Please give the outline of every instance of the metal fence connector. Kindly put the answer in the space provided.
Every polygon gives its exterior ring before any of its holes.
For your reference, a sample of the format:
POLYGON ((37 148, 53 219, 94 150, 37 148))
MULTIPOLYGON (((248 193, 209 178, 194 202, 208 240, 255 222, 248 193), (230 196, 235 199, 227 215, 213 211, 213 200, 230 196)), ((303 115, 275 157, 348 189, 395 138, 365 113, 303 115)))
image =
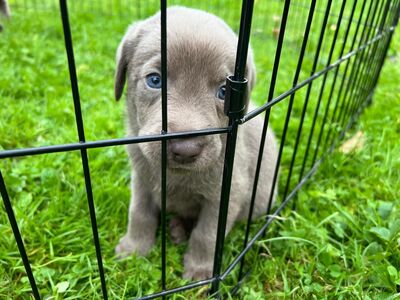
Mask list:
POLYGON ((246 110, 247 89, 247 85, 248 81, 246 78, 240 81, 234 79, 234 76, 228 76, 226 79, 226 94, 224 106, 224 112, 226 115, 235 119, 242 118, 246 110))

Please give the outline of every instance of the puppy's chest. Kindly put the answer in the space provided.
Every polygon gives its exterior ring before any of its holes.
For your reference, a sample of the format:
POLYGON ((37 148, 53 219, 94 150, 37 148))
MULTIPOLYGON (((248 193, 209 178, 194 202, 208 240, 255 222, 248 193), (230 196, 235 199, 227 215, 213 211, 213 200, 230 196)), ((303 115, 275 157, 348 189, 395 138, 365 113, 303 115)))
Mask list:
POLYGON ((197 216, 200 211, 202 205, 205 201, 204 197, 198 194, 196 194, 184 189, 175 189, 168 193, 167 206, 167 211, 175 213, 182 217, 186 217, 193 218, 197 217, 197 216))
MULTIPOLYGON (((167 182, 167 210, 183 217, 188 217, 193 218, 197 217, 203 205, 208 205, 210 201, 213 202, 219 200, 220 190, 217 180, 213 180, 212 176, 207 177, 205 176, 190 176, 190 173, 186 176, 178 176, 175 174, 169 174, 167 182)), ((156 191, 157 195, 162 191, 160 189, 156 191)))

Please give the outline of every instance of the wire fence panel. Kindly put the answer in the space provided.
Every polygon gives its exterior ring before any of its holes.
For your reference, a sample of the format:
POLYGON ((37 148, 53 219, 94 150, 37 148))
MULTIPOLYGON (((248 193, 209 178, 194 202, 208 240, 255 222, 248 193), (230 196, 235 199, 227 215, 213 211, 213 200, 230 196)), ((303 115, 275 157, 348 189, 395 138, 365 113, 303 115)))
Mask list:
MULTIPOLYGON (((108 275, 114 271, 104 256, 104 240, 110 239, 104 232, 109 229, 102 221, 105 209, 99 211, 96 192, 101 186, 92 179, 93 166, 89 160, 89 151, 104 150, 114 146, 160 142, 160 208, 161 242, 157 278, 158 286, 145 287, 131 296, 140 299, 165 298, 170 295, 207 287, 209 294, 215 297, 223 296, 222 283, 228 280, 235 281, 230 293, 235 295, 251 270, 251 262, 246 256, 290 201, 295 210, 295 195, 315 172, 322 161, 327 159, 332 151, 366 106, 370 104, 400 13, 400 0, 287 1, 228 1, 154 0, 74 1, 60 0, 34 1, 12 0, 11 8, 16 14, 41 17, 56 14, 62 29, 66 59, 60 65, 67 63, 73 107, 70 111, 76 124, 77 136, 70 142, 47 144, 28 143, 24 147, 6 146, 0 153, 1 162, 52 154, 79 153, 83 173, 84 193, 79 197, 86 198, 88 213, 86 224, 91 230, 97 267, 91 266, 91 270, 97 272, 99 283, 86 285, 86 289, 99 289, 96 294, 105 299, 117 297, 109 287, 108 275), (171 94, 166 80, 162 80, 161 93, 161 133, 121 137, 103 135, 98 139, 85 114, 93 103, 88 105, 85 80, 78 81, 86 65, 81 63, 85 54, 72 46, 77 44, 79 50, 84 49, 85 41, 93 37, 83 35, 73 40, 74 33, 85 32, 85 26, 96 26, 96 17, 116 20, 121 31, 134 20, 142 20, 160 11, 160 30, 161 78, 169 78, 167 48, 168 7, 175 5, 188 6, 213 13, 225 20, 238 35, 238 40, 234 71, 226 77, 226 94, 224 111, 229 120, 228 125, 220 128, 201 128, 197 130, 177 132, 169 130, 168 101, 171 94), (172 273, 168 254, 171 250, 167 235, 169 192, 168 144, 172 141, 209 136, 221 136, 224 143, 224 159, 220 197, 213 266, 211 277, 177 286, 171 282, 172 273), (230 200, 232 196, 232 182, 238 133, 243 125, 263 113, 263 126, 260 130, 257 159, 251 162, 254 167, 252 185, 246 187, 249 204, 240 251, 228 254, 225 241, 230 200), (272 182, 264 220, 257 228, 252 221, 259 188, 266 183, 259 179, 266 148, 274 146, 267 143, 268 130, 272 126, 278 138, 276 163, 273 167, 272 182), (248 86, 246 75, 250 39, 252 40, 255 57, 267 57, 272 59, 256 61, 257 68, 270 71, 257 74, 258 82, 252 93, 252 98, 262 99, 257 108, 246 111, 246 93, 248 86), (273 200, 276 193, 278 197, 273 205, 273 200)), ((24 240, 23 222, 15 215, 13 199, 19 197, 18 193, 9 193, 10 187, 6 185, 7 177, 12 175, 12 166, 4 165, 0 173, 0 190, 5 209, 30 286, 33 298, 42 299, 47 286, 38 277, 40 261, 30 249, 32 241, 24 240)), ((133 270, 132 276, 139 278, 141 270, 133 270)))

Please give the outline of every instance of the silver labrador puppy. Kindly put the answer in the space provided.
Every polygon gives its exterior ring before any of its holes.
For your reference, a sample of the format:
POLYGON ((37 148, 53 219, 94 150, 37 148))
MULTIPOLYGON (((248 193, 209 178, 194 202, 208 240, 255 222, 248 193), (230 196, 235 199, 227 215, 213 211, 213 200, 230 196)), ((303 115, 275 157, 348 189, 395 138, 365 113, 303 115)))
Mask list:
MULTIPOLYGON (((168 131, 173 132, 222 127, 227 126, 228 119, 223 113, 225 90, 225 78, 234 72, 237 38, 233 31, 219 18, 206 12, 180 7, 169 8, 167 33, 168 49, 168 131)), ((168 144, 168 195, 167 210, 177 215, 170 223, 171 235, 173 242, 180 242, 189 237, 188 246, 184 259, 184 278, 203 279, 212 275, 218 217, 226 135, 211 135, 186 139, 170 140, 168 144)), ((160 13, 129 27, 119 46, 117 53, 117 68, 115 78, 115 96, 117 100, 121 97, 126 79, 128 83, 127 94, 128 136, 157 134, 161 133, 161 92, 160 13)), ((153 142, 127 146, 132 165, 131 199, 127 232, 115 248, 118 256, 134 253, 146 255, 155 243, 160 209, 160 186, 161 142, 153 142)), ((263 121, 261 117, 256 117, 239 128, 226 233, 228 233, 236 221, 247 217, 263 121)), ((267 138, 254 213, 255 218, 266 212, 277 154, 276 140, 270 129, 267 138)), ((255 83, 255 67, 251 51, 247 63, 246 77, 249 81, 249 94, 255 83)))

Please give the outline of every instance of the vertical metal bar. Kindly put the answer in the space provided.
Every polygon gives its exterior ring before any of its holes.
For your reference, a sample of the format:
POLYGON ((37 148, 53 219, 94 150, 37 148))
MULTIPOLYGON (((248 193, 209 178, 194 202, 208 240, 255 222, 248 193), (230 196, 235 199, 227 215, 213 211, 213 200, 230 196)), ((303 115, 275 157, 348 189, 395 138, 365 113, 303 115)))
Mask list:
MULTIPOLYGON (((378 68, 373 78, 370 89, 372 91, 376 86, 381 71, 384 63, 385 58, 387 54, 393 34, 394 30, 391 30, 387 39, 388 39, 384 48, 382 52, 380 60, 378 62, 377 66, 378 68)), ((399 20, 400 14, 400 1, 397 2, 397 8, 394 4, 393 13, 394 15, 393 20, 391 25, 394 29, 397 25, 399 20)))
MULTIPOLYGON (((332 83, 330 92, 328 97, 327 104, 324 114, 322 123, 318 137, 316 148, 314 153, 313 164, 315 163, 319 148, 322 138, 324 130, 324 127, 327 121, 330 106, 337 80, 338 73, 340 68, 340 63, 335 70, 333 82, 332 83)), ((354 0, 353 6, 352 8, 350 17, 348 21, 348 25, 345 34, 343 41, 342 47, 340 51, 339 57, 341 58, 343 55, 346 45, 348 37, 353 20, 353 19, 357 4, 357 0, 354 0)))
MULTIPOLYGON (((355 112, 360 105, 363 101, 362 92, 362 86, 366 87, 368 84, 368 74, 370 69, 373 64, 374 60, 376 57, 376 52, 378 48, 378 44, 382 43, 382 39, 379 43, 375 43, 367 50, 366 48, 367 56, 365 60, 360 72, 361 76, 357 76, 356 84, 354 89, 352 95, 354 95, 355 99, 352 106, 349 111, 350 118, 355 112)), ((382 33, 388 14, 390 5, 390 1, 388 0, 386 3, 385 9, 377 32, 378 35, 382 33)))
MULTIPOLYGON (((389 18, 390 25, 387 26, 389 30, 389 34, 386 38, 386 43, 381 47, 382 49, 378 55, 378 57, 375 61, 375 65, 373 69, 371 78, 368 89, 365 90, 363 97, 367 98, 369 93, 370 93, 375 89, 377 81, 385 59, 392 37, 394 28, 395 28, 398 22, 400 11, 400 1, 397 1, 397 3, 394 3, 391 11, 392 17, 389 18)), ((370 97, 370 101, 372 101, 372 97, 370 97)), ((386 35, 388 32, 383 33, 386 35)))
MULTIPOLYGON (((305 52, 312 23, 316 4, 316 0, 312 0, 310 7, 306 25, 300 53, 295 74, 292 85, 293 87, 297 85, 302 65, 305 52)), ((285 124, 282 136, 281 143, 279 150, 278 160, 276 164, 275 169, 274 178, 276 177, 279 166, 286 135, 287 130, 290 118, 292 108, 294 100, 295 94, 293 93, 290 98, 285 124)), ((252 196, 248 216, 243 248, 244 250, 247 245, 250 231, 250 227, 253 211, 257 189, 257 183, 253 187, 252 196)), ((239 275, 238 280, 241 281, 243 274, 243 270, 245 259, 244 255, 240 265, 239 275)), ((259 175, 260 168, 258 168, 257 178, 259 175)), ((273 181, 276 182, 276 179, 273 181)))
MULTIPOLYGON (((364 49, 361 53, 357 53, 354 60, 354 64, 353 64, 349 79, 355 79, 353 80, 349 80, 346 87, 344 96, 343 100, 344 108, 341 109, 338 120, 340 125, 342 124, 341 128, 343 128, 350 105, 352 101, 351 97, 352 93, 360 68, 366 50, 364 49), (346 98, 348 100, 346 103, 346 98)), ((361 38, 359 45, 359 47, 365 42, 369 40, 370 35, 374 28, 375 22, 375 17, 380 14, 380 12, 384 5, 381 5, 377 15, 378 2, 380 1, 375 1, 376 4, 372 16, 371 26, 365 25, 363 32, 365 35, 365 39, 361 38), (369 30, 365 29, 370 26, 369 30)), ((345 132, 342 130, 341 136, 345 132)))
POLYGON ((40 300, 40 297, 36 283, 33 275, 24 245, 18 226, 12 206, 1 171, 0 172, 0 191, 3 201, 13 232, 20 254, 22 260, 31 286, 33 295, 36 300, 40 300))
MULTIPOLYGON (((310 150, 315 127, 317 122, 319 109, 322 101, 324 90, 326 82, 329 72, 324 74, 318 98, 313 117, 310 131, 305 152, 301 169, 300 174, 300 179, 302 176, 307 163, 309 150, 310 150)), ((326 67, 330 65, 335 47, 336 46, 336 42, 340 28, 341 23, 346 3, 346 0, 343 0, 342 3, 337 23, 336 24, 336 28, 329 53, 327 62, 326 67)), ((312 165, 316 162, 313 160, 312 165)))
MULTIPOLYGON (((301 115, 300 120, 299 126, 297 132, 295 144, 291 160, 287 181, 286 187, 284 193, 284 198, 286 198, 288 191, 290 181, 295 162, 298 149, 300 143, 300 139, 303 125, 307 109, 308 103, 310 96, 313 80, 308 85, 301 115)), ((326 6, 325 13, 321 29, 320 31, 319 38, 316 50, 314 57, 313 65, 310 74, 311 77, 315 73, 318 62, 323 40, 325 30, 328 20, 332 2, 332 0, 329 0, 326 6)), ((299 181, 302 179, 300 175, 299 181)))
POLYGON ((234 80, 238 81, 242 81, 244 79, 246 66, 250 35, 251 26, 253 10, 254 1, 249 1, 243 0, 242 7, 240 26, 238 43, 236 59, 235 65, 234 80), (250 24, 245 24, 247 22, 250 24))
MULTIPOLYGON (((161 16, 161 67, 162 89, 162 134, 166 134, 168 130, 167 107, 167 80, 168 76, 167 71, 167 0, 160 0, 161 16)), ((167 190, 167 141, 162 139, 162 150, 161 157, 162 161, 161 170, 161 223, 162 243, 161 247, 162 253, 161 257, 162 273, 161 272, 162 290, 166 291, 166 212, 167 190)), ((166 299, 164 295, 162 299, 166 299)))
MULTIPOLYGON (((269 198, 267 210, 267 219, 269 218, 270 210, 271 212, 272 203, 276 186, 278 175, 278 171, 280 163, 280 158, 282 153, 284 141, 285 137, 283 136, 281 140, 280 148, 279 151, 280 151, 275 168, 274 176, 269 198)), ((287 18, 290 6, 290 1, 286 1, 285 3, 284 12, 283 18, 285 27, 281 28, 280 27, 280 31, 285 31, 287 20, 287 18)), ((284 33, 281 35, 280 33, 279 37, 280 41, 277 41, 281 43, 278 47, 282 48, 284 37, 284 33)), ((270 90, 269 96, 269 100, 270 102, 273 98, 273 89, 275 88, 271 88, 270 90)), ((278 64, 279 66, 280 57, 281 53, 281 49, 279 49, 279 53, 278 64)), ((291 117, 287 115, 285 122, 289 122, 289 117, 291 117)), ((270 114, 270 110, 266 111, 266 116, 268 113, 268 119, 270 114)), ((291 111, 292 105, 293 103, 290 103, 289 107, 291 111)), ((275 68, 276 60, 274 63, 274 70, 275 68)), ((284 129, 284 134, 286 137, 286 132, 284 129)), ((261 155, 261 160, 262 158, 262 153, 261 155)), ((292 102, 294 101, 292 99, 291 102, 292 102)), ((274 85, 275 87, 275 83, 274 81, 274 85)), ((261 165, 261 161, 260 159, 260 163, 261 165)))
MULTIPOLYGON (((343 137, 347 128, 353 123, 353 118, 352 114, 353 108, 357 107, 358 99, 360 95, 356 95, 360 92, 358 88, 359 84, 359 77, 361 77, 363 81, 366 79, 363 73, 364 68, 363 67, 370 56, 371 51, 372 47, 370 44, 368 47, 364 48, 361 54, 356 67, 354 68, 355 72, 351 74, 350 79, 355 78, 352 81, 351 88, 348 88, 349 92, 348 94, 349 96, 343 99, 344 107, 341 112, 341 118, 338 118, 338 123, 341 130, 339 134, 339 140, 343 137), (367 58, 364 58, 364 55, 367 55, 367 58)), ((369 34, 374 30, 375 26, 373 26, 369 33, 366 41, 369 41, 369 34)), ((346 95, 348 91, 346 89, 346 95)), ((381 10, 378 14, 380 15, 381 10)), ((375 19, 376 14, 374 14, 375 19)), ((355 60, 354 64, 357 62, 355 60)))
MULTIPOLYGON (((282 15, 282 19, 280 28, 279 33, 277 46, 275 54, 274 63, 269 90, 267 103, 273 100, 274 93, 279 67, 281 55, 285 33, 291 0, 286 0, 284 6, 282 15)), ((252 197, 256 197, 257 188, 260 170, 263 157, 265 142, 271 109, 267 109, 265 114, 262 133, 259 149, 255 176, 253 184, 253 193, 252 197)), ((270 212, 272 204, 271 201, 273 199, 273 195, 271 194, 268 205, 267 210, 267 219, 270 212)), ((273 184, 271 193, 275 189, 273 184)))
MULTIPOLYGON (((347 108, 348 102, 346 102, 347 97, 350 87, 352 83, 351 78, 354 78, 354 73, 358 66, 359 62, 359 52, 355 55, 350 74, 348 77, 346 77, 347 73, 345 72, 339 91, 337 106, 334 108, 338 110, 338 115, 334 122, 340 129, 341 120, 344 112, 347 108), (340 98, 343 91, 344 93, 342 99, 340 98)), ((371 1, 367 14, 364 25, 358 45, 357 49, 360 49, 364 42, 368 40, 368 31, 373 27, 374 23, 373 24, 374 17, 378 8, 378 1, 371 1)), ((338 136, 333 136, 330 144, 333 144, 335 139, 338 136)), ((348 60, 345 71, 347 71, 347 68, 350 64, 350 60, 348 60)), ((328 132, 327 142, 329 139, 329 134, 333 131, 328 132)))
POLYGON ((373 57, 370 57, 370 62, 371 64, 369 68, 368 66, 367 81, 361 89, 360 93, 361 105, 362 106, 364 105, 364 101, 368 101, 371 102, 372 100, 372 96, 368 97, 372 92, 374 89, 374 81, 376 74, 377 73, 379 69, 379 65, 383 62, 382 59, 385 54, 385 50, 388 37, 384 32, 385 35, 379 43, 379 44, 373 57))
MULTIPOLYGON (((337 99, 334 107, 329 129, 326 137, 324 143, 323 152, 329 147, 330 136, 336 123, 336 115, 342 105, 338 105, 341 103, 341 96, 343 91, 347 76, 347 72, 349 68, 351 59, 347 60, 345 68, 342 76, 342 80, 339 89, 338 96, 335 98, 337 99)), ((358 34, 362 21, 364 15, 364 11, 368 0, 364 0, 361 10, 355 33, 354 33, 350 49, 350 53, 354 49, 356 42, 358 34)), ((370 3, 366 18, 365 19, 365 23, 367 24, 369 17, 371 11, 373 6, 373 2, 371 0, 370 3)), ((364 32, 366 27, 365 26, 361 34, 360 43, 361 44, 362 37, 364 36, 364 32)))
MULTIPOLYGON (((366 57, 362 61, 362 65, 360 62, 360 72, 355 81, 355 83, 351 92, 350 99, 353 95, 354 100, 349 107, 348 116, 352 119, 354 113, 357 109, 362 101, 362 90, 367 87, 368 78, 368 74, 371 67, 375 59, 376 51, 378 48, 377 46, 382 43, 382 39, 380 41, 371 45, 364 50, 366 57)), ((387 15, 390 5, 390 1, 388 0, 386 3, 384 11, 379 23, 380 23, 377 31, 375 30, 373 31, 373 35, 378 35, 382 33, 383 28, 387 15)), ((378 15, 378 19, 379 21, 380 12, 378 15)))
MULTIPOLYGON (((84 129, 81 110, 78 84, 76 72, 73 48, 71 33, 68 14, 68 10, 66 0, 60 0, 60 8, 64 33, 65 43, 65 48, 67 53, 70 77, 72 93, 73 97, 76 123, 79 139, 82 143, 85 141, 84 129)), ((81 149, 81 155, 82 165, 84 174, 87 198, 95 247, 98 266, 101 283, 102 292, 104 299, 108 299, 101 252, 101 250, 98 233, 96 216, 92 190, 91 184, 90 171, 88 162, 87 151, 86 149, 81 149)))
MULTIPOLYGON (((217 233, 215 249, 213 272, 213 276, 216 280, 212 284, 210 294, 214 294, 218 292, 220 279, 220 274, 222 263, 224 242, 228 211, 232 176, 234 162, 235 150, 238 126, 238 120, 240 116, 232 113, 232 106, 238 106, 238 103, 232 103, 229 112, 229 125, 231 128, 227 135, 224 166, 221 193, 217 233)), ((233 78, 238 82, 244 82, 245 68, 246 66, 252 19, 254 0, 243 0, 242 7, 239 37, 236 58, 235 73, 233 78)), ((234 97, 230 100, 226 99, 230 102, 234 97)))
POLYGON ((390 25, 389 30, 389 36, 387 37, 387 41, 383 48, 381 52, 382 52, 379 60, 377 60, 376 72, 374 74, 373 78, 371 82, 370 90, 372 91, 376 86, 378 78, 384 63, 385 59, 393 34, 394 30, 398 23, 400 15, 400 1, 398 0, 397 3, 393 4, 393 7, 391 12, 393 15, 390 25))

